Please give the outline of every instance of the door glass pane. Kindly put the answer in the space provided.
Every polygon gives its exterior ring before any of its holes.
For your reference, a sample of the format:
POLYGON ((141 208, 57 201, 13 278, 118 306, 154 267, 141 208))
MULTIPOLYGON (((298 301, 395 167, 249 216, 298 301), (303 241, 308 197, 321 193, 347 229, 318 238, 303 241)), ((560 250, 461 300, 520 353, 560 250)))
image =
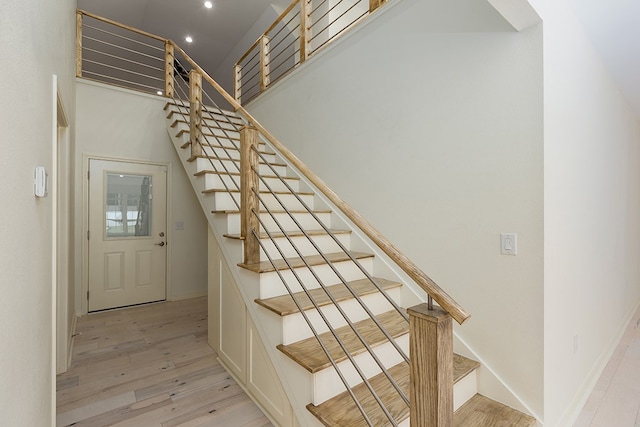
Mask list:
POLYGON ((152 177, 145 175, 129 175, 113 173, 107 173, 107 186, 105 206, 106 232, 106 237, 115 238, 141 236, 150 236, 151 228, 151 197, 152 177))

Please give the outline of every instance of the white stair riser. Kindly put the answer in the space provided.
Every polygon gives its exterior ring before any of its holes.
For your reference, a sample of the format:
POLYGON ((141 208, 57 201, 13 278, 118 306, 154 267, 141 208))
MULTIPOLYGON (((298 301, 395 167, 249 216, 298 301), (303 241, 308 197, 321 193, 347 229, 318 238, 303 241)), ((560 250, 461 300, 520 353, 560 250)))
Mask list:
POLYGON ((235 140, 237 145, 239 143, 240 133, 231 124, 222 122, 218 123, 210 119, 208 119, 203 121, 201 128, 202 132, 209 133, 222 138, 227 139, 235 140))
MULTIPOLYGON (((299 255, 295 248, 304 255, 318 255, 317 251, 310 241, 304 236, 289 237, 293 243, 293 245, 284 237, 274 238, 275 243, 268 239, 262 239, 262 243, 272 259, 282 259, 281 251, 286 257, 298 257, 299 255)), ((314 235, 310 236, 314 243, 325 253, 341 252, 339 245, 335 242, 331 236, 324 234, 322 235, 314 235)), ((350 234, 338 233, 335 236, 347 250, 350 249, 350 234)), ((260 254, 262 262, 269 260, 263 250, 260 254)))
MULTIPOLYGON (((316 230, 321 228, 315 218, 309 213, 294 213, 295 217, 299 224, 306 230, 316 230)), ((299 228, 295 225, 288 213, 274 213, 274 216, 282 227, 286 230, 293 231, 299 231, 299 228)), ((240 231, 240 214, 235 212, 228 214, 228 228, 227 233, 232 234, 238 234, 240 231)), ((263 211, 259 217, 269 231, 280 232, 280 228, 276 225, 274 219, 268 214, 263 211)), ((315 214, 326 227, 330 228, 331 224, 331 217, 330 213, 323 212, 315 214)))
MULTIPOLYGON (((196 158, 198 172, 212 170, 222 173, 239 173, 239 161, 223 160, 200 158, 196 158)), ((272 175, 276 173, 284 177, 286 173, 286 166, 276 165, 272 166, 275 173, 267 164, 259 163, 259 174, 272 175)))
MULTIPOLYGON (((235 189, 239 188, 240 179, 240 175, 212 174, 207 174, 204 176, 205 182, 205 189, 210 190, 226 190, 225 185, 230 189, 235 189), (235 186, 237 182, 238 187, 235 186)), ((279 178, 269 177, 264 177, 264 182, 260 179, 260 190, 267 191, 267 184, 272 191, 289 191, 286 185, 279 178)), ((294 178, 283 178, 284 180, 293 191, 299 191, 299 180, 294 178)))
MULTIPOLYGON (((283 295, 288 293, 278 274, 275 272, 260 273, 260 299, 268 298, 283 295)), ((351 261, 335 262, 333 265, 340 275, 347 281, 351 281, 365 278, 364 273, 351 261)), ((342 282, 329 265, 321 265, 312 267, 315 273, 326 286, 342 282)), ((298 276, 307 289, 319 288, 318 282, 307 267, 295 268, 295 270, 298 276)), ((298 292, 303 290, 298 281, 290 270, 283 270, 279 272, 293 292, 298 292)), ((371 272, 373 262, 371 257, 358 260, 366 271, 371 272)))
MULTIPOLYGON (((313 386, 313 404, 318 405, 325 401, 346 390, 338 375, 333 367, 329 367, 311 375, 313 376, 312 382, 313 386)), ((376 346, 373 350, 386 369, 390 368, 395 365, 400 363, 404 360, 391 343, 387 342, 381 345, 376 346)), ((373 358, 367 351, 354 357, 355 361, 367 378, 371 378, 381 372, 380 368, 373 358)), ((362 383, 362 379, 348 359, 341 362, 337 365, 350 386, 353 387, 358 384, 362 383)), ((396 339, 397 343, 404 352, 408 355, 409 347, 409 334, 406 334, 396 339)))
POLYGON ((454 388, 454 412, 470 399, 478 392, 477 381, 477 372, 478 371, 474 370, 466 376, 455 383, 454 388))
MULTIPOLYGON (((260 210, 281 210, 283 209, 278 199, 290 210, 298 211, 304 209, 302 203, 292 194, 277 194, 277 195, 261 193, 260 196, 261 201, 260 206, 260 210)), ((224 192, 216 192, 208 194, 214 198, 214 210, 220 211, 225 210, 232 210, 239 209, 233 200, 240 202, 241 197, 239 192, 230 193, 224 192)), ((314 196, 306 194, 298 195, 309 208, 313 210, 314 200, 314 196)), ((264 216, 269 215, 265 213, 264 216)))
MULTIPOLYGON (((220 147, 217 141, 209 141, 212 146, 204 145, 203 148, 203 154, 210 156, 222 158, 231 158, 236 160, 240 160, 240 154, 239 150, 230 148, 226 146, 220 147)), ((276 161, 275 154, 261 153, 261 154, 264 159, 260 159, 271 163, 276 161)))
MULTIPOLYGON (((312 332, 301 313, 296 313, 282 317, 283 339, 283 344, 287 345, 313 336, 312 332)), ((392 310, 392 306, 384 296, 379 292, 361 297, 361 299, 373 314, 377 315, 392 310)), ((353 323, 369 318, 368 314, 354 298, 349 300, 340 302, 339 305, 353 323)), ((328 305, 321 308, 322 312, 328 320, 334 329, 341 327, 347 324, 344 318, 334 305, 328 305)), ((328 327, 315 309, 311 310, 307 310, 305 313, 313 325, 317 333, 323 333, 328 331, 328 327)), ((386 292, 394 301, 399 302, 401 297, 401 291, 399 286, 386 292)))

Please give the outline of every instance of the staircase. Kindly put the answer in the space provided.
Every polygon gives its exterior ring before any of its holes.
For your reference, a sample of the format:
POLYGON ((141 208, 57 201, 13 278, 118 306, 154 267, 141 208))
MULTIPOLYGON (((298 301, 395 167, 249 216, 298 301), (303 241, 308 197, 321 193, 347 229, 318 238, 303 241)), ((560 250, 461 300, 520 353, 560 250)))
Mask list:
MULTIPOLYGON (((259 159, 257 169, 262 177, 257 194, 260 201, 260 260, 240 263, 236 266, 252 276, 260 286, 255 301, 261 321, 270 324, 277 322, 280 341, 276 347, 286 358, 290 401, 293 395, 313 416, 300 421, 301 425, 350 426, 409 425, 409 322, 404 308, 417 303, 415 292, 404 286, 390 268, 372 252, 364 239, 350 228, 348 223, 294 171, 270 145, 260 140, 256 149, 259 159)), ((192 155, 188 104, 173 100, 166 105, 168 131, 210 222, 231 246, 237 248, 241 240, 239 128, 245 125, 243 120, 232 112, 205 108, 202 119, 203 149, 198 155, 192 155)), ((477 362, 454 354, 454 426, 535 426, 535 419, 477 394, 476 377, 477 362)))

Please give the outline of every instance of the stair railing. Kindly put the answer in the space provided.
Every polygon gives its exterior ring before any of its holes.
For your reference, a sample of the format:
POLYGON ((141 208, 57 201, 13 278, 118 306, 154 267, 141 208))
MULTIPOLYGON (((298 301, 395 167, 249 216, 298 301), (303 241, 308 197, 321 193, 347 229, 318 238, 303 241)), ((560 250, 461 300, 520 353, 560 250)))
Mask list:
MULTIPOLYGON (((349 352, 340 335, 324 315, 306 280, 313 280, 335 305, 346 323, 408 408, 410 399, 411 424, 418 426, 450 426, 453 411, 452 340, 451 316, 462 324, 469 316, 460 306, 361 216, 333 192, 292 153, 277 140, 174 42, 78 10, 77 73, 79 77, 89 78, 148 92, 161 92, 172 99, 174 126, 188 123, 189 144, 191 151, 191 160, 205 159, 211 170, 202 172, 217 174, 225 192, 242 215, 241 237, 244 241, 244 266, 260 264, 260 252, 264 253, 268 263, 277 273, 321 347, 328 360, 369 425, 376 425, 381 420, 372 420, 351 387, 354 382, 364 384, 390 424, 396 426, 398 414, 394 414, 385 406, 356 360, 357 355, 349 352), (393 300, 323 221, 288 184, 286 178, 271 165, 259 148, 262 143, 268 144, 304 176, 377 246, 428 294, 428 303, 408 309, 409 317, 393 300), (296 199, 298 204, 335 243, 346 256, 385 297, 391 308, 410 321, 410 359, 338 270, 328 255, 323 253, 307 231, 266 179, 276 178, 296 199), (389 372, 361 334, 353 321, 346 315, 294 240, 292 232, 281 223, 285 219, 293 223, 298 231, 312 246, 396 350, 401 360, 410 364, 411 387, 404 387, 389 372), (149 59, 152 55, 130 48, 121 49, 126 63, 133 67, 162 71, 164 91, 138 80, 145 74, 132 69, 134 78, 120 79, 90 70, 99 61, 89 58, 95 49, 87 50, 86 41, 94 42, 95 37, 83 35, 84 17, 133 33, 135 37, 121 35, 110 29, 102 28, 97 32, 144 47, 151 42, 137 40, 138 35, 157 41, 154 51, 163 50, 164 56, 160 59, 164 68, 148 66, 141 58, 149 59), (304 303, 294 296, 299 288, 322 318, 322 328, 327 329, 349 362, 344 367, 319 336, 320 332, 303 310, 304 303), (293 249, 312 279, 303 279, 285 255, 293 249), (274 261, 262 240, 265 236, 284 261, 274 261), (266 201, 264 195, 272 197, 283 210, 284 219, 278 219, 278 214, 266 201), (244 119, 240 123, 233 115, 217 105, 222 99, 244 119), (260 161, 269 169, 270 176, 260 171, 260 161), (279 237, 285 237, 286 245, 277 242, 279 237), (281 268, 294 278, 285 278, 281 268), (432 299, 441 307, 433 307, 432 299), (266 188, 266 193, 260 190, 261 185, 266 188), (213 88, 212 94, 206 88, 213 88)), ((121 60, 119 55, 107 51, 105 58, 121 60)), ((123 67, 107 63, 109 70, 123 67)), ((108 41, 103 45, 117 44, 108 41)))
POLYGON ((290 71, 303 63, 315 53, 344 34, 363 19, 383 5, 388 0, 294 0, 247 50, 234 65, 234 98, 243 105, 253 99, 290 71))

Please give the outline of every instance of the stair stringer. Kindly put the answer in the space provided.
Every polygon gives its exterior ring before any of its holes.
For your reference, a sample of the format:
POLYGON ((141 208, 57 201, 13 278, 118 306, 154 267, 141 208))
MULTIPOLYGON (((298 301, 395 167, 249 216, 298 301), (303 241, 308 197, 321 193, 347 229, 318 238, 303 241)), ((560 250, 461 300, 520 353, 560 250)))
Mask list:
MULTIPOLYGON (((242 297, 247 311, 256 328, 273 367, 279 377, 297 420, 302 425, 311 427, 323 425, 305 407, 314 400, 312 389, 309 385, 309 376, 306 370, 276 349, 277 345, 283 342, 281 321, 268 310, 254 303, 255 299, 260 297, 260 289, 258 275, 236 266, 242 261, 242 244, 224 237, 224 233, 229 233, 227 220, 223 214, 212 214, 213 202, 203 193, 205 177, 195 176, 196 162, 188 162, 189 151, 181 148, 189 136, 174 137, 171 127, 167 129, 206 216, 222 256, 222 262, 227 266, 242 297)), ((266 141, 262 140, 270 150, 276 153, 276 162, 287 164, 288 177, 294 175, 300 178, 300 191, 311 191, 316 195, 315 208, 330 210, 332 228, 352 230, 350 250, 374 253, 373 266, 370 272, 373 276, 402 282, 400 302, 403 307, 409 307, 426 301, 426 294, 380 249, 310 182, 294 168, 266 141)), ((475 387, 475 374, 473 374, 473 387, 475 387)), ((464 391, 462 395, 475 394, 464 391)), ((400 425, 408 425, 408 419, 400 425)), ((248 394, 256 399, 248 389, 248 394)))

